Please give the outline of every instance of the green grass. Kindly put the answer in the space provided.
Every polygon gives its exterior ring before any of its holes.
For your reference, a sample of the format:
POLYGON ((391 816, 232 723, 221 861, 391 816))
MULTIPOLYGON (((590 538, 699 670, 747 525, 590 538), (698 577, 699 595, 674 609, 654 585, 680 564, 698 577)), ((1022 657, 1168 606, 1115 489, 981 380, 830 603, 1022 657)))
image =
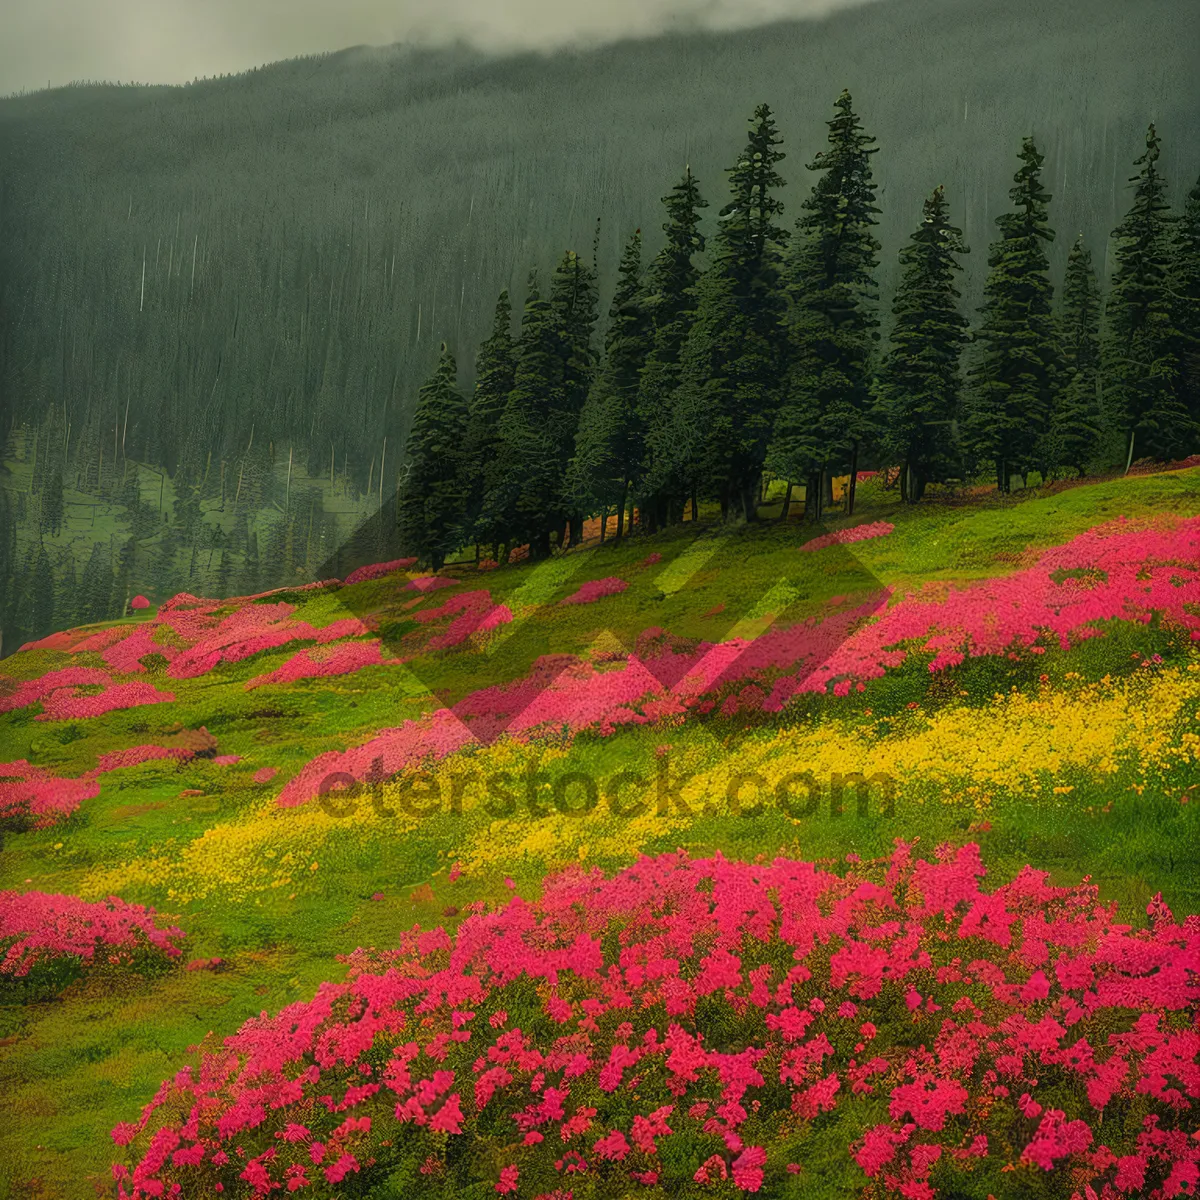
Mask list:
MULTIPOLYGON (((369 668, 347 677, 245 691, 245 680, 278 667, 298 649, 295 643, 188 681, 152 676, 176 701, 63 724, 36 721, 32 709, 0 714, 0 762, 24 758, 69 775, 91 768, 100 753, 166 737, 174 728, 206 726, 239 764, 155 762, 107 775, 98 797, 51 830, 3 833, 0 888, 77 892, 90 870, 156 854, 172 855, 214 826, 256 812, 305 762, 479 689, 522 678, 541 654, 586 654, 598 639, 612 637, 631 651, 646 627, 659 626, 682 638, 720 640, 748 619, 753 628, 818 613, 836 596, 918 588, 928 580, 965 580, 1012 571, 1021 552, 1062 542, 1116 515, 1200 514, 1200 471, 1117 480, 1028 499, 903 507, 875 484, 863 484, 854 521, 889 520, 896 528, 888 537, 806 555, 796 547, 812 533, 796 522, 731 533, 709 524, 577 551, 540 565, 503 567, 422 599, 385 579, 335 591, 293 594, 297 617, 320 626, 347 614, 376 615, 393 652, 422 632, 412 613, 437 606, 467 587, 486 588, 517 615, 485 655, 465 648, 420 655, 404 668, 369 668), (630 581, 625 593, 581 608, 556 604, 585 581, 611 575, 630 581), (270 784, 253 784, 253 771, 268 764, 280 769, 270 784)), ((226 970, 87 977, 56 998, 22 1005, 15 991, 0 995, 0 1087, 15 1121, 0 1122, 0 1197, 109 1195, 110 1128, 132 1117, 206 1032, 231 1033, 248 1017, 311 995, 319 980, 342 975, 334 956, 358 945, 391 945, 398 928, 459 920, 442 914, 476 899, 501 900, 507 872, 523 896, 537 893, 542 869, 532 858, 450 884, 445 871, 470 818, 446 815, 408 831, 368 836, 352 821, 321 850, 321 869, 300 884, 240 898, 216 894, 183 905, 157 887, 134 887, 124 898, 153 903, 188 932, 184 958, 221 956, 226 970), (434 898, 410 895, 429 881, 434 898)), ((887 853, 896 837, 920 835, 923 851, 943 840, 977 839, 994 880, 1032 863, 1065 884, 1089 874, 1133 921, 1157 891, 1179 912, 1200 912, 1200 802, 1182 806, 1174 796, 1191 781, 1174 775, 1140 796, 1130 790, 1138 771, 1132 762, 1104 781, 1074 777, 1070 796, 1004 794, 996 799, 989 831, 970 832, 974 811, 923 792, 920 779, 903 786, 893 816, 821 813, 794 823, 773 810, 753 819, 719 814, 649 837, 644 850, 690 849, 748 857, 782 852, 833 860, 887 853)), ((781 722, 855 722, 904 719, 908 704, 986 703, 994 692, 1033 687, 1039 672, 1060 684, 1068 671, 1090 678, 1133 672, 1133 653, 1182 662, 1195 652, 1158 627, 1129 624, 1067 653, 1051 652, 1036 662, 981 659, 932 679, 919 655, 857 697, 805 697, 781 722)), ((747 724, 713 719, 691 734, 629 727, 608 738, 581 735, 558 766, 606 778, 631 763, 651 764, 659 741, 704 744, 712 754, 757 735, 747 724)), ((4 660, 4 673, 22 680, 85 658, 41 649, 4 660)))

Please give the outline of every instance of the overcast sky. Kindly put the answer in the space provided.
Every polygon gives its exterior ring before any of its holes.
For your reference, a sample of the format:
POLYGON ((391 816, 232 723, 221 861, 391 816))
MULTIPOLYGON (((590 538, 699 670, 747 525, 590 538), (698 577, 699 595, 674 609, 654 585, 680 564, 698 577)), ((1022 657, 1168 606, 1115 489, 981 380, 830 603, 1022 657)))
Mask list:
POLYGON ((240 71, 281 59, 364 44, 384 45, 406 40, 435 45, 461 38, 480 48, 501 51, 532 48, 551 49, 567 44, 595 44, 631 36, 649 36, 671 28, 736 29, 789 17, 818 16, 873 0, 0 0, 0 95, 87 80, 181 83, 193 78, 240 71))

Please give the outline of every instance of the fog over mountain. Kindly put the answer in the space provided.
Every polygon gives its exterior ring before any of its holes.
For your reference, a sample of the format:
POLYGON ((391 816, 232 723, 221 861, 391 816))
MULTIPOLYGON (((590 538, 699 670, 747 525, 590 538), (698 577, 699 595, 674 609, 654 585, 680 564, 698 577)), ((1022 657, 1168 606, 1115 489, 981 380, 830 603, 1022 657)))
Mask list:
POLYGON ((568 46, 592 47, 626 38, 640 38, 692 29, 725 31, 750 28, 782 19, 816 17, 879 0, 505 0, 441 0, 338 0, 121 0, 7 0, 0 14, 0 94, 66 84, 74 80, 174 83, 249 69, 267 62, 359 45, 383 45, 402 42, 426 47, 445 46, 458 41, 484 52, 551 51, 568 46))

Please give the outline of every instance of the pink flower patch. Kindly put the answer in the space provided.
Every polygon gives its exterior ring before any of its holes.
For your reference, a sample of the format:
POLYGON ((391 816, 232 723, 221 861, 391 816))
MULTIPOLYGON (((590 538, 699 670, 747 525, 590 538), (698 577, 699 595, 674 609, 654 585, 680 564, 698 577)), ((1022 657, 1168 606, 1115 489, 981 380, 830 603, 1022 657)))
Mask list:
POLYGON ((78 695, 76 689, 57 689, 43 700, 43 711, 35 716, 35 720, 55 720, 84 719, 102 715, 108 712, 151 704, 170 702, 176 698, 173 693, 160 691, 147 683, 131 682, 110 685, 101 693, 93 695, 78 695))
POLYGON ((798 548, 803 551, 816 551, 832 545, 842 545, 885 536, 894 531, 894 524, 881 521, 864 524, 822 535, 810 540, 798 548))
POLYGON ((24 978, 37 963, 67 955, 88 962, 95 960, 98 950, 111 959, 128 960, 132 951, 140 947, 154 949, 172 957, 182 954, 175 942, 185 936, 178 927, 158 928, 154 921, 154 910, 113 898, 92 904, 71 896, 34 892, 4 891, 0 893, 0 974, 24 978))
POLYGON ((329 646, 320 646, 299 651, 274 671, 253 677, 245 683, 244 688, 250 690, 268 684, 289 684, 303 679, 347 675, 370 666, 383 665, 394 660, 383 658, 379 641, 352 641, 329 646))
POLYGON ((44 828, 77 808, 82 801, 99 795, 100 785, 97 780, 86 776, 78 779, 59 777, 47 769, 30 764, 24 759, 15 762, 0 764, 0 817, 32 817, 34 828, 44 828))
POLYGON ((602 598, 618 594, 626 590, 628 586, 628 582, 614 576, 585 582, 574 594, 561 600, 561 604, 585 604, 594 602, 602 598))
POLYGON ((878 1187, 911 1200, 932 1200, 930 1174, 945 1160, 989 1172, 1021 1166, 1086 1176, 1111 1197, 1166 1179, 1184 1195, 1200 1162, 1191 1106, 1200 1096, 1200 1036, 1193 1027, 1200 994, 1200 922, 1178 922, 1159 897, 1150 903, 1151 928, 1135 930, 1099 901, 1097 886, 1056 887, 1031 867, 987 893, 977 845, 939 848, 932 861, 914 860, 911 846, 900 841, 890 859, 852 863, 845 877, 794 859, 749 863, 675 853, 644 858, 610 878, 579 865, 545 880, 536 901, 513 896, 497 907, 473 906, 455 930, 411 928, 392 950, 360 949, 344 957, 346 977, 272 1016, 263 1013, 164 1084, 136 1125, 118 1125, 113 1139, 134 1147, 134 1177, 195 1191, 194 1162, 161 1153, 184 1139, 285 1172, 313 1163, 367 1162, 407 1124, 457 1140, 456 1154, 468 1154, 482 1119, 513 1147, 499 1186, 516 1189, 521 1178, 633 1179, 672 1193, 697 1185, 769 1194, 785 1172, 798 1173, 789 1142, 804 1123, 843 1108, 846 1126, 865 1130, 844 1152, 878 1187), (1145 1110, 1142 1119, 1098 1125, 1098 1116, 1116 1087, 1145 1110), (983 906, 1012 938, 982 939, 970 916, 983 906), (532 990, 556 1024, 522 1020, 532 990), (386 1088, 374 1118, 340 1115, 386 1088), (721 1041, 706 1039, 700 1004, 721 1016, 721 1041), (1080 1013, 1104 1033, 1094 1049, 1081 1034, 1080 1013), (922 1002, 912 1008, 913 1032, 900 1003, 910 993, 922 1002), (851 1019, 873 1044, 854 1044, 851 1019), (1001 1133, 988 1137, 993 1111, 1001 1133))
POLYGON ((150 608, 150 601, 143 595, 140 594, 133 597, 130 601, 130 608, 133 610, 142 610, 150 608))
POLYGON ((345 580, 346 585, 379 578, 403 570, 415 564, 416 558, 409 557, 370 565, 358 568, 350 573, 345 580))

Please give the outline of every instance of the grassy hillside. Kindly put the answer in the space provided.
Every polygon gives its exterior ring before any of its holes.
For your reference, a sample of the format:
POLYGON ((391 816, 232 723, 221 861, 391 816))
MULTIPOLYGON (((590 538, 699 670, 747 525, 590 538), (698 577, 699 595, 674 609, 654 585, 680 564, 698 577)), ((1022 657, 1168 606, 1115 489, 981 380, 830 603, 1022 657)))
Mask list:
MULTIPOLYGON (((0 1196, 109 1194, 112 1128, 136 1115, 206 1033, 227 1036, 251 1016, 309 998, 354 947, 389 947, 413 923, 457 929, 475 902, 539 896, 546 874, 573 864, 619 870, 640 854, 673 851, 841 863, 889 855, 897 837, 932 848, 977 843, 993 887, 1031 864, 1066 886, 1088 876, 1135 926, 1157 892, 1177 915, 1199 913, 1197 767, 1200 469, 1076 486, 1026 499, 905 507, 872 481, 861 485, 859 514, 817 532, 786 525, 733 533, 714 526, 576 551, 541 564, 478 572, 464 563, 431 578, 396 567, 378 577, 226 601, 183 599, 120 622, 54 636, 5 660, 0 695, 0 798, 5 824, 0 889, 145 903, 186 934, 181 963, 91 967, 76 981, 0 977, 0 1086, 18 1120, 0 1128, 0 1196), (642 812, 619 815, 608 790, 619 772, 641 774, 648 790, 642 812), (778 802, 778 781, 808 771, 817 789, 812 812, 778 802), (864 812, 849 782, 838 800, 837 779, 858 772, 870 779, 864 812)), ((849 1134, 831 1118, 814 1123, 802 1162, 821 1163, 817 1195, 859 1195, 867 1180, 844 1151, 849 1134)), ((1005 1186, 1032 1186, 1033 1168, 1022 1169, 1005 1186)))

